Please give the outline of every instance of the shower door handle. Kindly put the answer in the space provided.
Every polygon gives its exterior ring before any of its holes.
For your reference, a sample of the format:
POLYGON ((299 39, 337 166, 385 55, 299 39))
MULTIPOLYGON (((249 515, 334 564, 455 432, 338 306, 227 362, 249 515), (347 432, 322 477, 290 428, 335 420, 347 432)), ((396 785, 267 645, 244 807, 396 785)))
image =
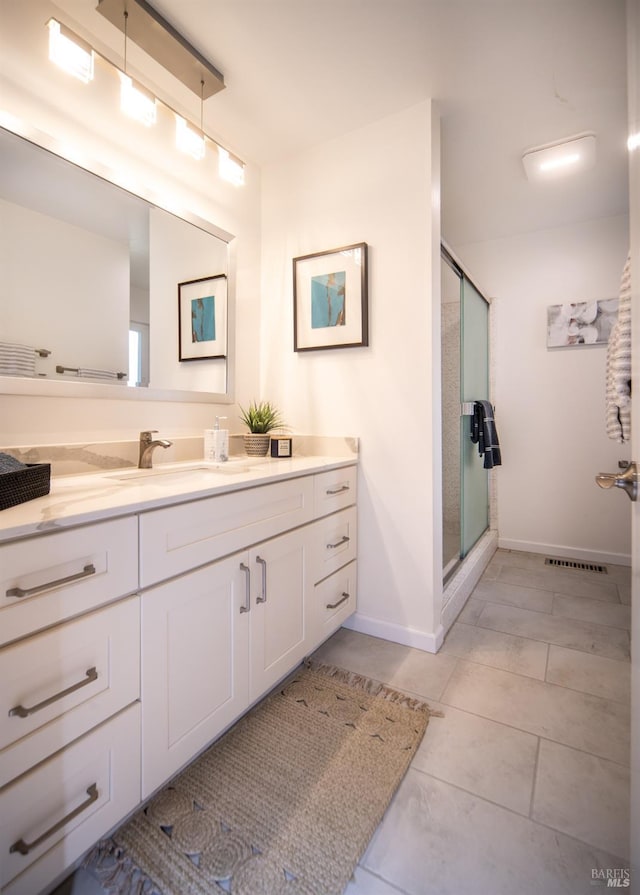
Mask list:
POLYGON ((637 468, 634 460, 627 467, 622 474, 610 473, 599 473, 595 478, 597 485, 601 488, 605 489, 620 488, 625 491, 631 501, 637 501, 638 495, 637 468))

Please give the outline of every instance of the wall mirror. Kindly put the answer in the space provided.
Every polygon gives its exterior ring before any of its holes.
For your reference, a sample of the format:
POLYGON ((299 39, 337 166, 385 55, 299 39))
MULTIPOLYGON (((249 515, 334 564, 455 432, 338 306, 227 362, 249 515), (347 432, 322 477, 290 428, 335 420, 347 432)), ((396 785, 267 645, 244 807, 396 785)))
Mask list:
POLYGON ((71 162, 43 146, 0 127, 0 393, 217 402, 226 403, 233 401, 233 286, 229 246, 231 235, 195 216, 184 219, 71 162), (179 283, 203 278, 224 286, 219 295, 207 296, 207 308, 217 302, 215 325, 225 329, 222 355, 186 362, 178 357, 179 283))

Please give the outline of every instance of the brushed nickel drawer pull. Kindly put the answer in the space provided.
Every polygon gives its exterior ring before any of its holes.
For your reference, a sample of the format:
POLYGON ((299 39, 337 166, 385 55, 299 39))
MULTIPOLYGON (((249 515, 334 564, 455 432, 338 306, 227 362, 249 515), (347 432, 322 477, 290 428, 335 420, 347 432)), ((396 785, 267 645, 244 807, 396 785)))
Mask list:
POLYGON ((334 495, 342 493, 350 490, 350 486, 347 484, 345 484, 336 489, 330 490, 332 489, 327 489, 326 492, 327 495, 334 495))
POLYGON ((326 545, 327 549, 333 549, 337 548, 350 541, 350 537, 346 536, 342 536, 340 540, 334 543, 330 543, 326 545))
POLYGON ((45 708, 68 695, 80 689, 98 678, 96 667, 92 667, 86 670, 86 677, 82 680, 49 698, 31 707, 26 707, 19 705, 13 708, 8 712, 9 716, 17 716, 21 718, 26 718, 45 708))
POLYGON ((12 853, 18 852, 23 855, 28 855, 30 851, 36 848, 48 838, 56 833, 98 799, 99 795, 96 782, 87 787, 86 792, 89 798, 31 843, 25 842, 22 838, 10 846, 9 852, 12 853))
POLYGON ((250 612, 251 604, 250 602, 251 598, 250 575, 250 569, 245 563, 241 562, 240 564, 240 568, 245 574, 245 604, 240 607, 240 614, 250 612))
POLYGON ((261 565, 262 569, 262 594, 256 598, 256 604, 266 603, 267 599, 267 562, 259 556, 256 556, 256 562, 261 565))
POLYGON ((50 582, 27 589, 23 589, 19 587, 13 587, 6 591, 6 597, 16 597, 21 598, 26 597, 84 578, 88 577, 96 573, 96 567, 92 564, 86 564, 81 572, 50 582))
POLYGON ((340 599, 336 602, 332 604, 326 604, 326 609, 334 609, 338 607, 349 599, 350 595, 348 592, 343 592, 340 599))

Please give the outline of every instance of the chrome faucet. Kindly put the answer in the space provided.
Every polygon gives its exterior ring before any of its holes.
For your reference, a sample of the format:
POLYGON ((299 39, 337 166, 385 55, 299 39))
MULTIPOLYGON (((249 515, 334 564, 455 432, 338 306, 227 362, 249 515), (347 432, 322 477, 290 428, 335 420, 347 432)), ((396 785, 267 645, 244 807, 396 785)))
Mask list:
POLYGON ((138 468, 143 469, 152 469, 152 457, 154 449, 159 446, 167 448, 173 445, 171 441, 161 439, 153 440, 153 435, 159 430, 147 430, 140 432, 139 445, 139 459, 138 468))

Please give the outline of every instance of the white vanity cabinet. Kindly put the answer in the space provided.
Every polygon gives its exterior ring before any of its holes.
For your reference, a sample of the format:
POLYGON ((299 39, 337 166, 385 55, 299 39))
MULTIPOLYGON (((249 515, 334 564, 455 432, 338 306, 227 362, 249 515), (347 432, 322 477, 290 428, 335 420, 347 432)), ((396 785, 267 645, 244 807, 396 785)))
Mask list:
POLYGON ((72 524, 42 533, 36 529, 0 544, 0 895, 28 895, 47 890, 81 855, 205 748, 308 655, 356 609, 356 465, 320 470, 312 463, 281 476, 282 466, 273 467, 276 476, 187 496, 182 493, 132 506, 128 514, 119 504, 113 519, 72 524))
POLYGON ((247 574, 241 567, 243 553, 214 563, 147 590, 142 597, 142 699, 143 725, 142 798, 149 795, 246 709, 249 695, 248 614, 244 610, 248 597, 247 574))
POLYGON ((142 515, 140 522, 140 548, 144 583, 172 573, 172 579, 145 589, 142 595, 142 695, 143 733, 142 782, 143 798, 147 798, 316 648, 355 608, 356 515, 355 502, 355 466, 161 509, 142 515), (318 596, 316 584, 351 563, 349 580, 325 584, 318 596), (336 587, 340 587, 339 612, 326 609, 336 587), (217 560, 216 556, 233 549, 231 554, 217 560), (349 587, 349 600, 341 595, 349 587), (193 570, 188 565, 204 563, 193 570))
POLYGON ((5 895, 34 895, 38 894, 139 803, 140 710, 137 702, 18 779, 0 792, 0 891, 5 895))
POLYGON ((138 584, 137 518, 132 516, 35 536, 0 545, 0 646, 92 609, 123 595, 136 592, 138 584))
POLYGON ((309 649, 308 596, 310 588, 310 554, 312 549, 309 537, 309 527, 304 527, 258 545, 250 551, 248 564, 252 593, 249 616, 250 628, 250 703, 255 701, 270 689, 304 658, 309 649))
POLYGON ((129 517, 17 540, 0 545, 0 797, 0 892, 4 895, 33 895, 43 889, 140 802, 140 620, 138 586, 137 518, 129 517))
POLYGON ((302 527, 146 590, 142 597, 142 623, 143 799, 151 794, 302 660, 308 649, 307 618, 311 563, 308 527, 302 527))

